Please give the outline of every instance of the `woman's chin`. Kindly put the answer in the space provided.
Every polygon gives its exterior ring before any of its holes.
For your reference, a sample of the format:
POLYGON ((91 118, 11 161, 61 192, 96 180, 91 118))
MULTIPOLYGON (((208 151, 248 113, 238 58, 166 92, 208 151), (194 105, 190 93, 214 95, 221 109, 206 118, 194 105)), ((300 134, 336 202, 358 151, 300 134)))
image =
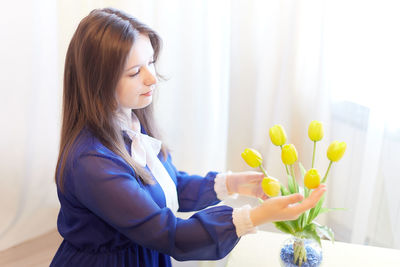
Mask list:
POLYGON ((147 99, 143 99, 143 101, 134 107, 131 108, 133 109, 142 109, 148 106, 152 103, 152 97, 150 96, 148 97, 145 98, 147 99))

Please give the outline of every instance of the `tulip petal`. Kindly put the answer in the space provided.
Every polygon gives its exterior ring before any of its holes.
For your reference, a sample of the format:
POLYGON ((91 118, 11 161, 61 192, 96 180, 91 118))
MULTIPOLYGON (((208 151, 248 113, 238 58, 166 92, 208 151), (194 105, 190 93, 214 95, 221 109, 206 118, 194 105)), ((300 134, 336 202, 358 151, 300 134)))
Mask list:
POLYGON ((278 124, 270 128, 269 133, 270 138, 273 144, 277 146, 281 146, 285 144, 287 139, 286 134, 282 125, 278 124))
POLYGON ((345 142, 333 141, 328 148, 327 152, 327 156, 330 161, 336 162, 340 160, 343 156, 347 146, 345 142))
POLYGON ((292 144, 287 144, 282 147, 281 157, 283 163, 287 165, 291 165, 295 163, 296 162, 298 158, 298 154, 296 149, 294 145, 292 144))
POLYGON ((241 155, 242 157, 249 166, 255 168, 261 166, 263 160, 261 155, 257 150, 250 148, 246 148, 242 154, 241 155))
POLYGON ((323 138, 324 134, 322 123, 319 121, 314 120, 314 121, 311 122, 309 126, 308 133, 309 138, 313 141, 319 141, 323 138))

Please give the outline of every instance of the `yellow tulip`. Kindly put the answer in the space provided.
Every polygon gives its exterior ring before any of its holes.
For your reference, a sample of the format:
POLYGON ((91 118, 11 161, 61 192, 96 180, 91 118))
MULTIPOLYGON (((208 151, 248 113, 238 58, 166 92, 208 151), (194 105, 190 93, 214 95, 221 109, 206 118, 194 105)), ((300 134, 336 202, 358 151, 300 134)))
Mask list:
POLYGON ((250 148, 248 148, 244 150, 244 151, 241 155, 242 157, 248 165, 254 168, 261 166, 263 160, 261 155, 257 150, 250 148))
POLYGON ((321 177, 317 170, 313 168, 309 170, 308 170, 305 175, 304 178, 304 184, 307 188, 311 189, 315 189, 316 188, 320 185, 321 177))
POLYGON ((287 165, 291 165, 296 162, 298 158, 298 154, 296 149, 294 145, 292 144, 287 144, 282 147, 282 151, 281 156, 283 163, 287 165))
POLYGON ((320 141, 323 137, 324 134, 323 129, 322 123, 319 121, 314 120, 314 121, 311 122, 309 126, 308 133, 309 138, 313 141, 320 141))
POLYGON ((281 146, 285 144, 286 142, 286 134, 282 125, 278 124, 276 125, 275 125, 269 129, 269 135, 271 140, 273 144, 277 146, 281 146))
POLYGON ((339 161, 342 157, 346 149, 346 145, 347 146, 345 142, 333 141, 328 148, 327 153, 327 155, 328 159, 334 162, 339 161))
POLYGON ((270 197, 274 197, 279 195, 280 190, 280 186, 281 186, 278 180, 274 178, 270 177, 264 177, 264 178, 262 181, 262 188, 265 194, 270 197))

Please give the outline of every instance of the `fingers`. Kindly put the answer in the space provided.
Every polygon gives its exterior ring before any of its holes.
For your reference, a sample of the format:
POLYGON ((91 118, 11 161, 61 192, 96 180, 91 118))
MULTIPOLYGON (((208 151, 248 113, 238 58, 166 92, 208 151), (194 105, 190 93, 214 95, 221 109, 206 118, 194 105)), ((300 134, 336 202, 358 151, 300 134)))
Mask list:
POLYGON ((282 197, 282 199, 284 203, 284 205, 289 206, 287 205, 294 204, 303 200, 303 196, 301 194, 297 193, 294 193, 296 194, 292 194, 287 196, 282 197))
POLYGON ((261 187, 257 187, 256 189, 255 187, 254 195, 263 200, 269 199, 268 198, 268 197, 264 192, 261 187))
POLYGON ((290 195, 270 198, 263 202, 263 204, 257 207, 252 211, 251 215, 251 219, 254 225, 262 224, 267 222, 276 221, 295 220, 303 213, 316 205, 326 191, 326 186, 321 184, 317 189, 313 190, 310 196, 305 199, 301 193, 297 193, 290 195))
POLYGON ((309 199, 315 200, 313 199, 318 199, 317 202, 320 199, 326 190, 326 185, 324 184, 322 184, 314 190, 313 191, 309 197, 309 199))
POLYGON ((303 201, 303 202, 291 207, 296 213, 300 214, 316 206, 316 205, 325 192, 326 190, 326 186, 324 185, 320 185, 319 187, 312 192, 310 196, 303 201))
POLYGON ((311 208, 315 206, 323 195, 325 193, 326 189, 326 185, 323 184, 321 185, 311 193, 311 195, 303 202, 307 202, 305 204, 309 206, 309 208, 311 208))
POLYGON ((256 172, 253 173, 247 177, 247 182, 250 182, 257 183, 261 182, 264 177, 264 174, 256 172))

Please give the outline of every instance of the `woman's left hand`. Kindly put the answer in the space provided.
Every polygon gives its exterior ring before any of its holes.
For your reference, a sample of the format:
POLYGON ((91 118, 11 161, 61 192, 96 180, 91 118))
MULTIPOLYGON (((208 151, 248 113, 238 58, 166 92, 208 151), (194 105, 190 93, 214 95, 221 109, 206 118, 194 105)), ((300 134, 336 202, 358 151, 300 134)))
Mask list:
POLYGON ((251 196, 263 199, 264 200, 268 198, 265 194, 262 189, 261 183, 264 177, 263 173, 251 171, 246 172, 241 172, 231 173, 226 175, 226 184, 229 194, 237 193, 241 195, 251 196))

